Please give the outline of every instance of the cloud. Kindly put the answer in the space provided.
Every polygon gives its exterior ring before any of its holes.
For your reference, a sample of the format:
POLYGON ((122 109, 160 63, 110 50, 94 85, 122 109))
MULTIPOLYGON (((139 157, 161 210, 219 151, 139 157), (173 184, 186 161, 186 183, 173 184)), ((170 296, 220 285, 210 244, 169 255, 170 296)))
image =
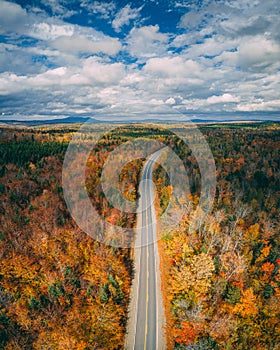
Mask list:
MULTIPOLYGON (((52 14, 61 18, 66 18, 70 17, 75 14, 77 13, 71 9, 71 10, 67 8, 67 2, 66 4, 65 0, 40 0, 40 1, 44 6, 50 10, 52 14)), ((71 5, 71 1, 72 0, 68 1, 68 5, 70 3, 71 5)))
POLYGON ((120 94, 124 92, 120 90, 119 85, 126 73, 125 66, 120 63, 105 63, 96 57, 91 57, 81 61, 81 67, 62 67, 51 69, 39 74, 28 76, 22 76, 9 73, 4 73, 0 74, 0 99, 2 110, 7 116, 13 114, 15 118, 29 116, 28 118, 38 117, 38 115, 49 117, 53 115, 59 116, 63 116, 71 114, 79 114, 87 116, 92 115, 100 109, 106 108, 109 104, 113 102, 113 90, 117 92, 116 101, 120 100, 120 94), (107 89, 107 96, 101 96, 101 91, 107 89))
POLYGON ((232 45, 231 51, 227 51, 225 46, 225 50, 222 51, 221 54, 214 58, 214 62, 218 62, 238 68, 244 71, 253 72, 261 72, 277 70, 280 66, 279 58, 280 54, 280 44, 273 40, 274 39, 269 39, 262 35, 258 35, 253 37, 244 37, 234 43, 235 42, 231 41, 232 45))
POLYGON ((207 98, 207 103, 210 104, 224 103, 228 103, 239 102, 240 100, 240 98, 227 93, 224 94, 219 96, 214 95, 210 97, 207 98))
POLYGON ((112 22, 112 26, 115 30, 116 32, 120 32, 122 27, 125 25, 129 25, 131 21, 136 19, 139 18, 142 7, 138 8, 131 8, 131 6, 132 5, 128 4, 118 12, 112 22))
POLYGON ((210 56, 214 57, 223 53, 223 52, 235 50, 240 42, 240 40, 234 39, 224 40, 226 39, 222 36, 218 35, 215 35, 210 38, 205 39, 203 42, 196 43, 188 47, 185 52, 188 54, 188 57, 198 58, 200 56, 210 56))
POLYGON ((175 99, 171 97, 172 98, 168 98, 165 102, 165 104, 172 105, 176 104, 176 100, 175 99))
POLYGON ((89 0, 83 0, 81 3, 81 7, 85 9, 91 14, 97 15, 99 17, 105 19, 110 19, 113 15, 115 12, 116 6, 114 2, 102 2, 96 1, 92 2, 89 0))
POLYGON ((193 4, 188 6, 188 12, 182 16, 178 24, 181 28, 185 28, 188 32, 189 37, 194 31, 197 36, 201 33, 200 41, 204 41, 203 33, 207 29, 207 37, 217 34, 224 38, 224 42, 228 39, 236 39, 251 36, 265 35, 277 41, 280 40, 279 30, 278 30, 280 23, 279 10, 277 13, 278 4, 278 0, 270 0, 266 2, 257 1, 249 2, 241 0, 235 1, 210 1, 206 2, 200 6, 193 4))
POLYGON ((159 4, 158 13, 151 12, 150 18, 143 18, 150 3, 140 8, 132 8, 133 4, 120 7, 119 2, 82 0, 81 2, 60 0, 48 2, 36 1, 36 8, 28 4, 20 6, 12 2, 2 1, 0 13, 0 31, 3 35, 0 45, 0 108, 7 115, 30 117, 79 114, 87 116, 99 114, 108 118, 150 116, 170 117, 166 110, 192 115, 207 114, 212 120, 215 115, 256 113, 263 114, 279 112, 280 71, 280 38, 279 29, 280 21, 275 11, 277 0, 248 2, 240 0, 202 2, 201 6, 180 0, 159 4), (73 11, 78 15, 64 20, 73 11), (161 14, 170 15, 170 21, 163 22, 167 19, 161 14), (116 30, 111 36, 112 28, 116 30))
POLYGON ((179 24, 179 27, 187 29, 194 29, 201 24, 202 21, 205 15, 204 13, 200 13, 194 10, 192 10, 190 11, 181 17, 179 24))
POLYGON ((30 28, 29 35, 35 38, 42 40, 52 40, 57 38, 61 36, 69 36, 69 37, 73 35, 75 31, 75 26, 70 24, 63 24, 65 23, 58 24, 42 22, 38 23, 36 23, 30 28))
POLYGON ((25 10, 20 6, 14 3, 9 2, 5 1, 1 1, 0 20, 0 33, 11 32, 17 33, 21 31, 24 26, 27 25, 28 21, 28 16, 26 10, 25 10))
POLYGON ((74 54, 85 53, 93 53, 102 52, 110 55, 114 55, 120 51, 122 46, 119 39, 108 36, 91 28, 87 29, 76 25, 70 25, 58 22, 57 24, 43 22, 34 25, 29 34, 33 37, 43 40, 48 41, 51 47, 63 52, 66 52, 74 54))
POLYGON ((118 84, 124 76, 125 74, 125 68, 123 64, 121 63, 103 64, 105 63, 100 62, 94 58, 89 58, 84 61, 83 68, 83 74, 91 79, 92 79, 101 83, 114 84, 118 84))
POLYGON ((48 70, 42 73, 28 77, 9 73, 4 73, 0 75, 0 81, 1 85, 0 90, 0 95, 7 95, 14 92, 24 91, 28 91, 31 87, 35 90, 45 89, 51 86, 56 89, 62 86, 85 85, 92 87, 99 86, 98 84, 118 84, 125 74, 125 68, 123 64, 117 63, 108 64, 101 62, 95 57, 91 57, 83 60, 81 68, 71 67, 60 67, 48 70))
POLYGON ((34 58, 34 52, 28 49, 23 51, 19 46, 16 45, 0 43, 0 73, 8 72, 14 73, 20 75, 35 74, 44 70, 43 60, 44 60, 43 56, 37 55, 38 51, 37 50, 35 54, 37 59, 34 58))
POLYGON ((239 64, 242 69, 252 71, 262 71, 266 69, 271 70, 275 69, 280 68, 280 63, 279 59, 280 55, 280 46, 279 44, 268 39, 263 36, 257 36, 249 40, 243 41, 238 48, 237 59, 237 64, 239 64))
POLYGON ((159 100, 154 98, 150 100, 149 103, 149 104, 154 105, 164 105, 162 104, 167 103, 162 100, 159 100))
POLYGON ((127 38, 127 49, 131 56, 139 58, 147 58, 162 55, 167 52, 167 46, 169 39, 169 35, 159 32, 159 25, 153 26, 145 26, 138 28, 133 28, 130 32, 127 38))
POLYGON ((257 103, 244 103, 237 106, 237 110, 239 111, 246 112, 265 111, 269 111, 271 112, 275 111, 279 111, 280 107, 280 100, 278 99, 279 100, 265 101, 261 101, 257 103))
MULTIPOLYGON (((113 38, 104 34, 103 33, 92 28, 88 28, 81 26, 67 23, 58 18, 51 18, 39 12, 36 16, 34 13, 27 13, 25 9, 16 4, 10 3, 3 1, 1 4, 3 11, 0 12, 0 20, 2 15, 4 21, 1 21, 0 32, 7 33, 11 30, 17 30, 19 35, 23 35, 45 42, 48 48, 57 50, 62 53, 77 55, 81 53, 104 53, 110 55, 115 55, 120 51, 122 46, 118 38, 113 38)), ((43 43, 38 44, 43 48, 43 43)), ((51 5, 51 6, 55 6, 54 1, 51 5)), ((65 58, 68 57, 61 55, 65 58)), ((69 56, 68 59, 72 60, 69 56)))
POLYGON ((147 71, 151 71, 159 74, 164 77, 200 77, 202 73, 202 69, 200 65, 196 62, 192 60, 185 60, 183 57, 177 56, 173 57, 153 58, 148 60, 144 68, 147 71))
POLYGON ((258 15, 258 16, 249 17, 249 18, 237 16, 227 20, 228 21, 222 22, 221 23, 221 27, 226 31, 228 35, 240 37, 241 36, 253 36, 265 33, 270 24, 270 21, 266 18, 258 15))
POLYGON ((61 36, 52 41, 51 44, 52 47, 58 50, 63 51, 74 54, 81 53, 92 53, 92 54, 101 52, 110 55, 115 55, 120 51, 122 46, 119 40, 115 38, 105 37, 102 39, 98 38, 94 40, 91 40, 81 35, 75 35, 71 36, 61 36))

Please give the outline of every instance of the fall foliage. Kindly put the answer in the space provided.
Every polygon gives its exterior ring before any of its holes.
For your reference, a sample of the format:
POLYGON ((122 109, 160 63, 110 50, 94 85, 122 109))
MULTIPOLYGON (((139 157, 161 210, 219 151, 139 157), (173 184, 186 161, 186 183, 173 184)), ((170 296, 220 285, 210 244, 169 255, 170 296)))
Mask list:
MULTIPOLYGON (((178 228, 172 232, 161 231, 161 260, 164 280, 163 284, 170 342, 170 348, 178 349, 273 350, 280 347, 280 259, 279 212, 280 204, 279 169, 279 125, 271 123, 255 124, 207 125, 200 128, 212 150, 217 169, 217 189, 214 206, 204 222, 197 230, 189 232, 190 220, 199 219, 199 211, 194 211, 198 204, 201 187, 201 176, 198 163, 191 151, 181 140, 166 129, 133 125, 119 128, 104 137, 93 150, 87 162, 86 177, 87 191, 96 209, 108 222, 124 227, 134 227, 136 216, 113 208, 104 195, 100 182, 102 168, 110 152, 123 143, 138 138, 156 139, 170 146, 183 161, 190 183, 189 206, 178 228)), ((124 345, 130 286, 133 275, 133 250, 100 244, 80 230, 72 219, 64 201, 61 177, 64 155, 71 137, 78 129, 78 125, 29 128, 1 128, 0 137, 0 349, 121 349, 124 345)), ((135 159, 124 167, 120 175, 120 189, 125 198, 136 205, 138 187, 144 159, 135 159)), ((153 174, 158 196, 158 216, 167 208, 173 187, 164 169, 157 165, 153 174)), ((91 142, 91 135, 82 135, 85 141, 91 142)), ((188 133, 182 124, 180 130, 188 133)))
MULTIPOLYGON (((265 125, 257 127, 252 125, 247 128, 235 125, 221 127, 213 125, 201 128, 213 152, 217 169, 217 191, 213 210, 207 217, 204 223, 194 232, 189 232, 189 225, 194 216, 194 211, 200 191, 199 170, 190 151, 178 148, 178 152, 181 156, 190 172, 192 194, 190 200, 191 204, 186 215, 179 228, 173 232, 161 232, 163 249, 161 251, 165 282, 165 296, 170 306, 167 311, 168 329, 172 330, 172 348, 179 349, 278 349, 280 345, 280 336, 279 319, 280 314, 279 283, 279 257, 280 247, 279 224, 280 195, 279 178, 279 126, 265 125)), ((169 181, 161 178, 159 184, 169 181)), ((162 176, 166 175, 158 169, 162 176)))
MULTIPOLYGON (((0 348, 7 349, 117 349, 123 347, 132 267, 129 250, 112 248, 98 243, 79 230, 71 218, 64 202, 61 184, 61 172, 63 159, 70 133, 66 133, 62 138, 59 129, 57 135, 53 129, 48 133, 44 130, 5 130, 0 146, 1 162, 0 245, 0 348)), ((113 215, 108 209, 104 216, 113 215)))

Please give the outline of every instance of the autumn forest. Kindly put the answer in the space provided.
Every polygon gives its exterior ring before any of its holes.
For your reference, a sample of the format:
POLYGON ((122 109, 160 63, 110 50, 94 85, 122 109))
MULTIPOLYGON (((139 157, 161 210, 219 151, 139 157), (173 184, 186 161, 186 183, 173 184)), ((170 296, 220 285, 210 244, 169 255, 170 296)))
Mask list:
MULTIPOLYGON (((188 350, 220 349, 225 350, 276 350, 280 349, 280 181, 280 124, 268 123, 206 124, 198 126, 212 152, 215 161, 217 182, 214 204, 211 211, 197 230, 189 231, 189 224, 199 212, 195 211, 201 192, 200 170, 193 153, 178 137, 161 125, 117 125, 113 132, 105 134, 88 158, 86 189, 95 208, 106 221, 125 228, 135 228, 136 215, 119 212, 108 202, 100 184, 102 168, 109 154, 120 145, 135 139, 154 139, 169 146, 183 161, 190 184, 189 204, 182 220, 174 231, 160 229, 158 242, 166 322, 167 349, 188 350)), ((71 216, 64 200, 62 181, 62 171, 64 156, 71 138, 79 128, 79 124, 22 127, 0 126, 0 350, 28 349, 79 350, 104 349, 124 349, 130 290, 134 273, 133 260, 133 248, 120 248, 114 237, 107 245, 99 242, 81 230, 71 216)), ((137 205, 139 183, 145 159, 135 159, 124 167, 119 180, 123 196, 137 205)), ((164 169, 159 165, 154 168, 154 182, 157 190, 156 210, 159 217, 167 208, 173 186, 164 169)), ((182 124, 177 127, 180 132, 191 132, 191 128, 182 124)), ((92 133, 103 128, 102 124, 92 126, 92 133)), ((83 135, 84 140, 91 139, 91 133, 83 135)))

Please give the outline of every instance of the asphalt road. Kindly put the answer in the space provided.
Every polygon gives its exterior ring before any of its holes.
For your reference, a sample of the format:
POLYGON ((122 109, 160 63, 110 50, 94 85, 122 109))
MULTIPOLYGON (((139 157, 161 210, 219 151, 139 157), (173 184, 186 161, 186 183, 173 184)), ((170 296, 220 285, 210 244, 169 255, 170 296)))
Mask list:
POLYGON ((140 198, 139 200, 138 225, 141 243, 139 264, 138 268, 139 270, 136 291, 136 315, 134 319, 135 324, 134 333, 133 349, 138 350, 155 350, 157 349, 162 350, 160 347, 162 332, 159 325, 159 299, 161 291, 160 284, 158 280, 159 275, 157 259, 156 218, 154 204, 154 189, 152 181, 152 173, 155 162, 161 151, 161 150, 152 155, 147 161, 144 166, 141 180, 139 188, 140 198))

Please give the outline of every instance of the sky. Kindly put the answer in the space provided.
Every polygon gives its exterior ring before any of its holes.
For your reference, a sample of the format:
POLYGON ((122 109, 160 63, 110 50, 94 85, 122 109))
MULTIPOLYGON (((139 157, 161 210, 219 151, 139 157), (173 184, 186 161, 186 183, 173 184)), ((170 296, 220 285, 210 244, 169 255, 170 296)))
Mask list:
POLYGON ((135 1, 56 0, 8 1, 0 0, 0 119, 16 119, 21 120, 62 118, 72 116, 93 117, 106 120, 170 119, 201 118, 207 120, 248 120, 253 119, 280 120, 280 0, 153 0, 135 1))

